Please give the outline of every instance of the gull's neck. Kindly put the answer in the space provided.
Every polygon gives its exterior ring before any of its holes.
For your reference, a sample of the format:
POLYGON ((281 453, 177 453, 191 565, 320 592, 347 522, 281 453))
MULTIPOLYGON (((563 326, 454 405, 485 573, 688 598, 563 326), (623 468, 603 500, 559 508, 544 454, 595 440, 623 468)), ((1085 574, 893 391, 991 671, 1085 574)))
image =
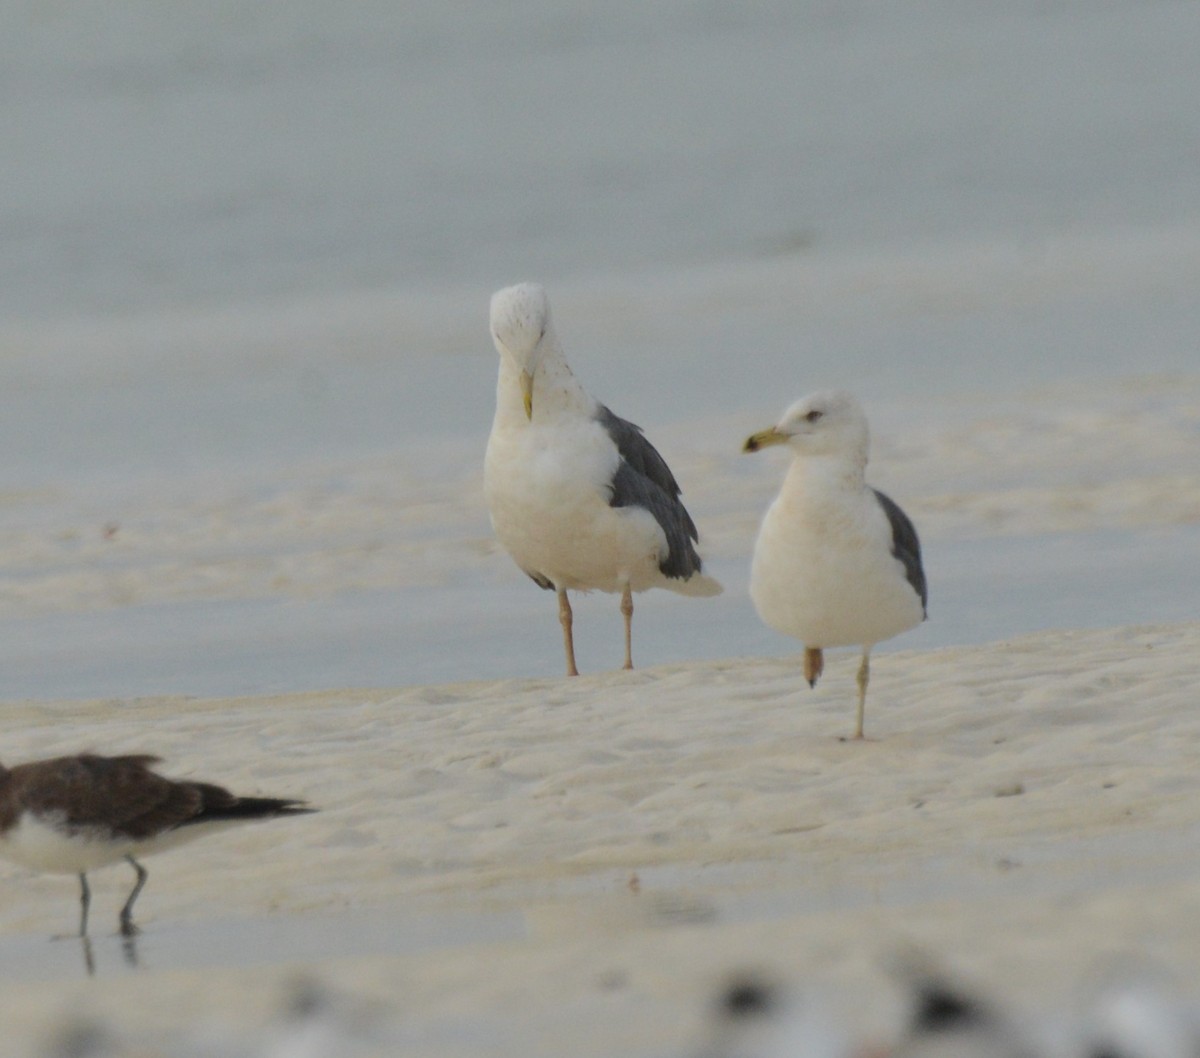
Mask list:
POLYGON ((827 496, 831 499, 848 494, 859 494, 866 488, 865 475, 867 456, 865 451, 821 455, 795 454, 793 458, 786 477, 784 487, 786 491, 804 495, 807 502, 820 502, 820 497, 827 496))
MULTIPOLYGON (((542 351, 534 377, 533 402, 533 422, 580 414, 589 415, 595 412, 596 402, 586 392, 575 377, 566 361, 557 335, 551 322, 542 337, 542 351)), ((501 355, 497 397, 497 419, 510 423, 528 424, 524 409, 520 385, 520 370, 509 356, 501 355)))

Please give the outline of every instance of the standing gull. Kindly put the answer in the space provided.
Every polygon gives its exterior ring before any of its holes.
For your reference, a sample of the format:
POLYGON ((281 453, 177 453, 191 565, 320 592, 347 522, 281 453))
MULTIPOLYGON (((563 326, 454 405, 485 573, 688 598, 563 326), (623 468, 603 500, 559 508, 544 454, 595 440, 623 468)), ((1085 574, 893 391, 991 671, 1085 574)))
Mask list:
POLYGON ((109 757, 85 754, 24 763, 9 769, 0 764, 0 855, 22 866, 45 872, 78 874, 81 886, 80 936, 86 937, 90 899, 87 871, 124 861, 136 871, 136 883, 120 914, 121 933, 128 937, 137 933, 131 910, 149 875, 135 857, 173 847, 214 830, 214 826, 314 811, 298 800, 237 796, 218 786, 200 782, 169 780, 149 768, 159 759, 148 755, 109 757))
POLYGON ((867 419, 856 399, 849 392, 817 392, 790 406, 776 426, 755 434, 745 442, 744 451, 754 452, 771 445, 788 444, 794 456, 779 494, 765 514, 752 560, 750 593, 763 622, 804 642, 804 676, 813 687, 822 671, 824 648, 861 645, 862 659, 857 678, 859 692, 855 738, 862 739, 871 647, 919 624, 926 616, 927 589, 915 527, 896 503, 864 482, 869 443, 867 419))
POLYGON ((496 410, 485 459, 485 493, 496 536, 519 567, 541 587, 556 592, 568 675, 577 676, 568 590, 620 592, 625 628, 625 669, 632 668, 631 645, 632 593, 659 586, 694 596, 715 595, 722 587, 703 572, 696 527, 679 498, 680 489, 666 463, 637 426, 622 419, 587 394, 569 369, 554 327, 546 294, 541 285, 526 283, 497 291, 491 299, 490 330, 500 357, 496 410))

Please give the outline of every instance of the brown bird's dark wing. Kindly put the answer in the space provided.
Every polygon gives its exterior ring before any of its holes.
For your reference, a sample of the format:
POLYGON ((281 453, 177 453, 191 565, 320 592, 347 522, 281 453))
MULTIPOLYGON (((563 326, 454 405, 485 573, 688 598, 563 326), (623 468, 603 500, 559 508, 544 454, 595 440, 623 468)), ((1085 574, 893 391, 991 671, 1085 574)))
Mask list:
POLYGON ((270 818, 274 816, 310 813, 316 811, 301 800, 260 797, 240 797, 221 787, 205 783, 191 784, 201 797, 201 809, 185 822, 189 824, 270 818))
POLYGON ((19 765, 10 772, 11 789, 23 806, 37 814, 58 816, 69 828, 96 828, 136 840, 148 838, 185 823, 202 808, 202 797, 194 785, 174 782, 154 773, 149 767, 159 759, 148 755, 109 757, 87 754, 19 765))

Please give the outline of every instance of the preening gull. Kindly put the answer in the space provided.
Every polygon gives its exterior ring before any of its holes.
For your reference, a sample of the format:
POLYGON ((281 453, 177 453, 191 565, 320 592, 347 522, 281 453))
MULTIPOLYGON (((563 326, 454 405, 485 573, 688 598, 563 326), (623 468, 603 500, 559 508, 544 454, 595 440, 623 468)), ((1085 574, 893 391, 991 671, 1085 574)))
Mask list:
POLYGON ((750 436, 743 451, 754 452, 771 445, 788 444, 794 455, 780 492, 764 516, 752 560, 750 592, 759 615, 767 625, 804 642, 804 675, 812 687, 822 673, 824 648, 861 645, 862 659, 857 678, 859 692, 855 738, 862 739, 871 647, 919 624, 926 616, 927 591, 917 534, 909 518, 889 497, 865 484, 869 439, 867 420, 857 400, 849 392, 817 392, 790 406, 776 426, 750 436))
POLYGON ((597 590, 620 594, 625 626, 625 669, 632 668, 631 645, 632 593, 659 586, 696 597, 717 594, 722 586, 703 572, 696 527, 680 500, 680 488, 664 460, 638 427, 618 417, 588 394, 571 373, 555 330, 546 293, 539 284, 525 283, 497 291, 491 299, 490 328, 500 359, 495 418, 485 457, 485 493, 495 534, 519 567, 541 587, 557 593, 568 675, 576 675, 569 590, 597 590))

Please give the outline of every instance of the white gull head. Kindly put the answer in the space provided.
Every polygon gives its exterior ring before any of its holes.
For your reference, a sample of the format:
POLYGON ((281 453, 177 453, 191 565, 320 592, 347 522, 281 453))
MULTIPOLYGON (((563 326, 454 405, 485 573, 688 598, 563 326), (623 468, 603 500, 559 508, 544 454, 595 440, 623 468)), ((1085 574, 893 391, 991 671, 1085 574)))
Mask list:
POLYGON ((790 406, 775 426, 753 435, 745 441, 744 450, 750 453, 771 445, 787 444, 795 453, 807 456, 831 456, 845 458, 865 465, 869 443, 869 434, 866 416, 857 399, 849 392, 832 390, 813 393, 790 406))
POLYGON ((544 287, 535 283, 524 283, 498 290, 492 297, 490 308, 490 330, 499 355, 509 361, 519 376, 527 417, 532 415, 533 380, 546 347, 553 343, 545 340, 551 329, 550 307, 544 287))

